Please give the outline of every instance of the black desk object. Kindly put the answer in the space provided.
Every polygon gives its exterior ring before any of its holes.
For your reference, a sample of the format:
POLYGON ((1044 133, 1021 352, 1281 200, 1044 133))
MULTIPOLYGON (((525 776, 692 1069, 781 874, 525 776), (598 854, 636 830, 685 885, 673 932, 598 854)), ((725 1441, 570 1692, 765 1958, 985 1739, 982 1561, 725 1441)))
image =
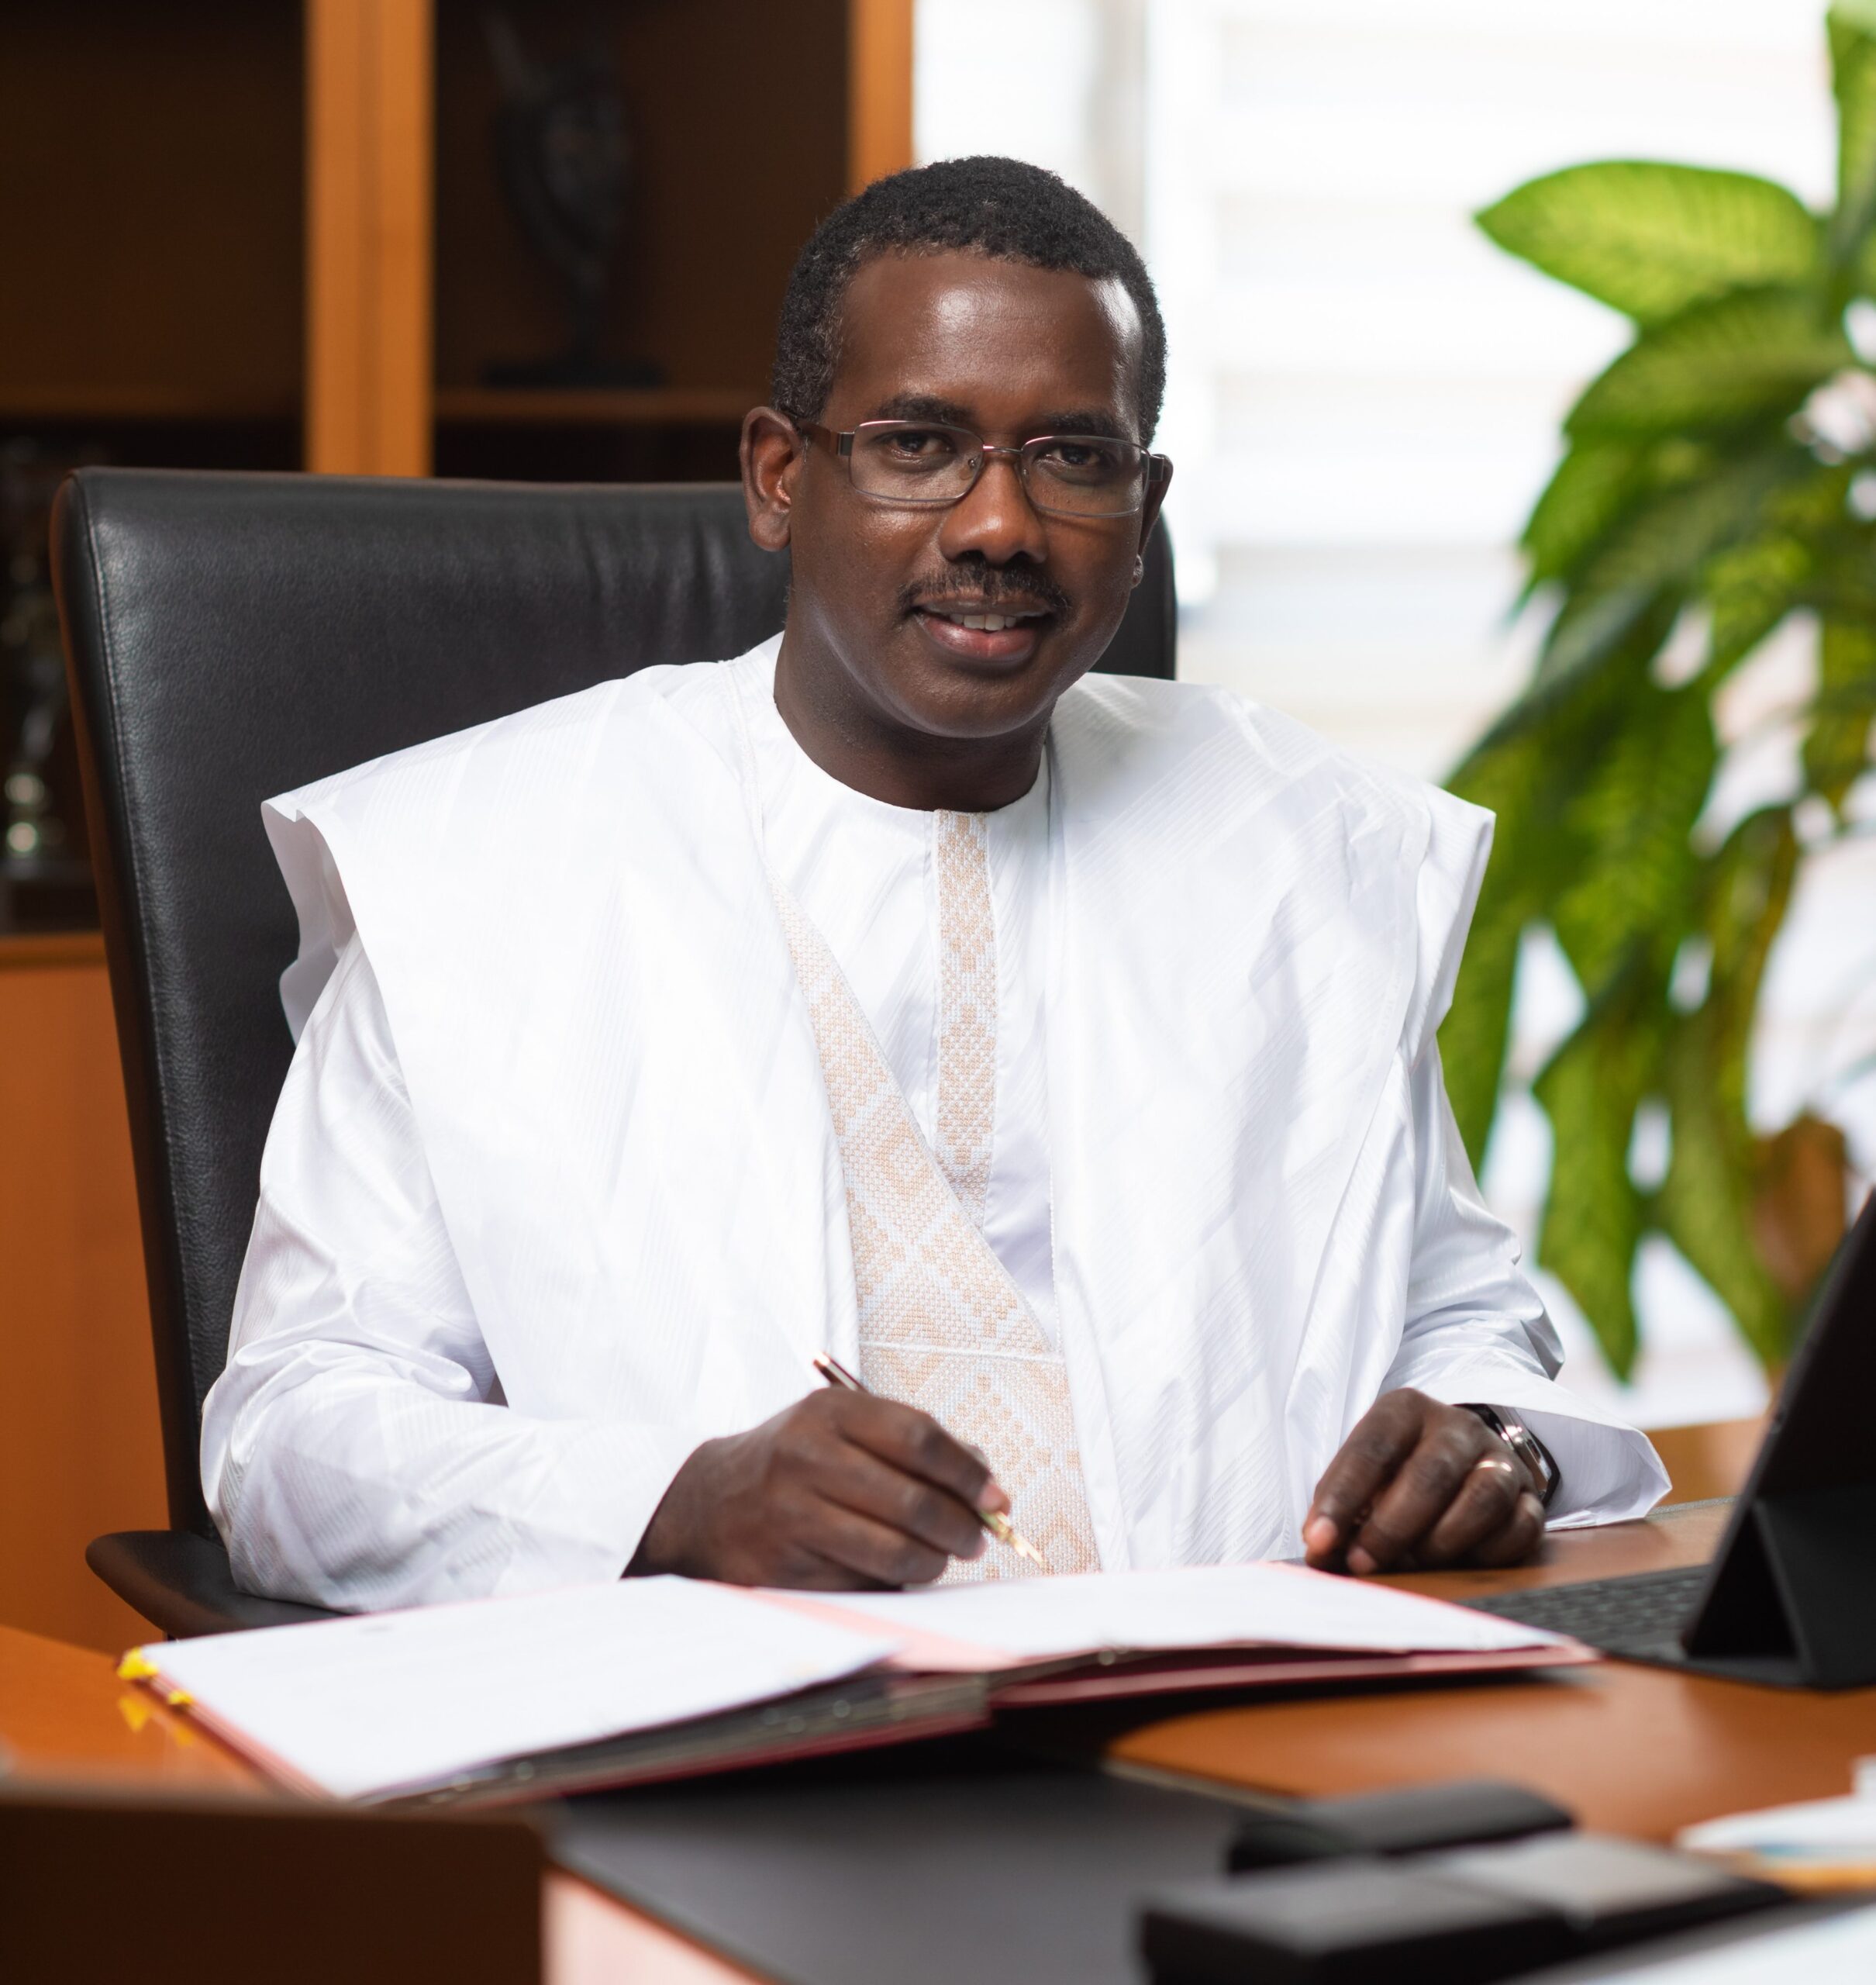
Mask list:
POLYGON ((1871 1196, 1840 1249, 1813 1306, 1805 1337, 1782 1386, 1771 1423, 1715 1558, 1704 1572, 1682 1569, 1488 1597, 1467 1602, 1480 1610, 1571 1635, 1619 1657, 1764 1685, 1837 1690, 1876 1683, 1876 1446, 1868 1438, 1867 1405, 1876 1390, 1876 1196, 1871 1196))
POLYGON ((997 1755, 968 1740, 826 1765, 571 1800, 550 1812, 550 1852, 560 1865, 780 1985, 1140 1985, 1134 1918, 1147 1891, 1218 1873, 1245 1800, 997 1755))
POLYGON ((1774 1886, 1667 1849, 1605 1835, 1552 1831, 1510 1842, 1396 1859, 1357 1856, 1303 1863, 1188 1886, 1148 1900, 1140 1940, 1155 1985, 1496 1985, 1571 1957, 1617 1949, 1634 1952, 1665 1935, 1774 1907, 1782 1897, 1774 1886))
POLYGON ((1571 1813, 1554 1801, 1507 1781, 1481 1779, 1404 1786, 1336 1798, 1288 1801, 1242 1819, 1228 1853, 1227 1868, 1233 1873, 1352 1856, 1399 1856, 1518 1839, 1570 1829, 1574 1823, 1571 1813))

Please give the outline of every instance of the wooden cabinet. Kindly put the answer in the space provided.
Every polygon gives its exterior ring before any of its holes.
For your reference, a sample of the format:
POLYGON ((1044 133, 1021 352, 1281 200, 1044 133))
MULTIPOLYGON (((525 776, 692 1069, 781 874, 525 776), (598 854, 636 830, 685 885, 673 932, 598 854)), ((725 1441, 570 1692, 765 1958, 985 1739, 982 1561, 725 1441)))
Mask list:
POLYGON ((5 1436, 0 1438, 0 1621, 98 1648, 120 1650, 143 1634, 143 1623, 91 1575, 82 1559, 89 1538, 105 1530, 163 1527, 166 1517, 154 1376, 125 1106, 100 939, 81 936, 0 937, 0 1399, 5 1401, 5 1436))
POLYGON ((763 393, 775 318, 793 257, 818 219, 852 187, 910 161, 912 0, 627 0, 598 11, 576 0, 541 0, 506 11, 530 59, 549 62, 590 47, 618 80, 632 167, 605 318, 603 356, 653 375, 647 385, 568 390, 493 384, 499 368, 553 357, 567 338, 567 314, 553 278, 531 253, 502 190, 494 136, 502 97, 481 0, 308 0, 308 467, 327 470, 608 479, 686 479, 733 475, 740 416, 763 393))
POLYGON ((847 191, 911 159, 912 0, 533 1, 508 9, 532 51, 551 58, 598 34, 620 78, 634 163, 608 342, 658 365, 672 394, 539 404, 485 396, 489 361, 550 354, 562 330, 551 279, 536 265, 501 195, 491 131, 499 95, 480 0, 200 0, 185 10, 153 9, 130 0, 64 0, 58 8, 0 4, 0 273, 10 304, 0 317, 0 435, 129 461, 422 473, 436 425, 448 452, 471 459, 477 434, 725 430, 731 403, 763 383, 776 308, 792 257, 814 223, 847 191))

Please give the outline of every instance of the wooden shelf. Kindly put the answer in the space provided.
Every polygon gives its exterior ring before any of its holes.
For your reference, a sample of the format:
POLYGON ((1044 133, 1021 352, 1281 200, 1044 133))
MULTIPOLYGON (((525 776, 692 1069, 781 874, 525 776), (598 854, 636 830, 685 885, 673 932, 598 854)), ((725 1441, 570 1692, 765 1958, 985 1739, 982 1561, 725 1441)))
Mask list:
POLYGON ((0 236, 6 243, 7 308, 0 315, 0 405, 7 419, 31 426, 226 426, 264 420, 296 424, 303 368, 302 10, 240 0, 194 0, 188 9, 136 8, 121 0, 64 0, 57 6, 7 9, 0 76, 0 236))
POLYGON ((705 388, 438 388, 433 404, 438 423, 496 426, 739 426, 747 409, 762 402, 765 394, 760 389, 705 388))
POLYGON ((13 427, 68 426, 79 423, 297 422, 301 414, 297 399, 271 395, 230 397, 183 387, 68 386, 33 387, 10 384, 0 397, 0 424, 13 427))
POLYGON ((95 930, 40 934, 0 934, 0 971, 102 965, 105 956, 102 934, 95 930))

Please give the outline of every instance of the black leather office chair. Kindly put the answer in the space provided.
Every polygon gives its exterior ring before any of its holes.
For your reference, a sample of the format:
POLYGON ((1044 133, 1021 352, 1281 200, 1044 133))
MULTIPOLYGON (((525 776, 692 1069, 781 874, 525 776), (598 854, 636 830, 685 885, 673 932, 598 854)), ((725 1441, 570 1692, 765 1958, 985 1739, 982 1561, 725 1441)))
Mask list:
MULTIPOLYGON (((736 485, 556 486, 85 469, 63 485, 53 516, 55 578, 86 776, 106 948, 127 1091, 156 1355, 171 1529, 98 1538, 87 1554, 94 1571, 164 1632, 179 1635, 318 1617, 317 1610, 240 1593, 205 1506, 197 1468, 200 1406, 223 1363, 235 1289, 253 1211, 260 1153, 291 1051, 276 982, 297 948, 295 919, 258 818, 263 799, 337 769, 653 665, 736 655, 781 626, 787 564, 750 544, 736 485)), ((1176 637, 1172 561, 1163 531, 1155 534, 1143 582, 1102 666, 1117 672, 1172 676, 1176 637)))

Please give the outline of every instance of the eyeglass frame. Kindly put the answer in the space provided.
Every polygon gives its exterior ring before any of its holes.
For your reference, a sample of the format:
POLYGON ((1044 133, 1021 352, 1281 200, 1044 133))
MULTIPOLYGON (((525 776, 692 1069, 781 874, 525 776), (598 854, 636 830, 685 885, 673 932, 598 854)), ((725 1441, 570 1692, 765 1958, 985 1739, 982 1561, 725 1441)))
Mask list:
POLYGON ((954 423, 898 417, 862 422, 850 430, 835 430, 819 423, 804 421, 791 414, 788 417, 805 443, 833 444, 830 454, 847 464, 850 485, 867 500, 909 507, 953 507, 973 493, 991 457, 1008 457, 1027 502, 1040 514, 1098 522, 1140 515, 1147 508, 1156 485, 1170 480, 1171 459, 1114 435, 1050 433, 1032 437, 1012 447, 991 445, 971 430, 954 423), (977 446, 978 466, 970 483, 955 495, 937 497, 886 495, 852 485, 852 454, 857 436, 867 428, 931 429, 969 436, 977 446), (1109 512, 1071 511, 1038 502, 1030 486, 1027 451, 1038 444, 1054 440, 1077 440, 1125 445, 1137 449, 1146 474, 1139 501, 1126 509, 1109 512))

